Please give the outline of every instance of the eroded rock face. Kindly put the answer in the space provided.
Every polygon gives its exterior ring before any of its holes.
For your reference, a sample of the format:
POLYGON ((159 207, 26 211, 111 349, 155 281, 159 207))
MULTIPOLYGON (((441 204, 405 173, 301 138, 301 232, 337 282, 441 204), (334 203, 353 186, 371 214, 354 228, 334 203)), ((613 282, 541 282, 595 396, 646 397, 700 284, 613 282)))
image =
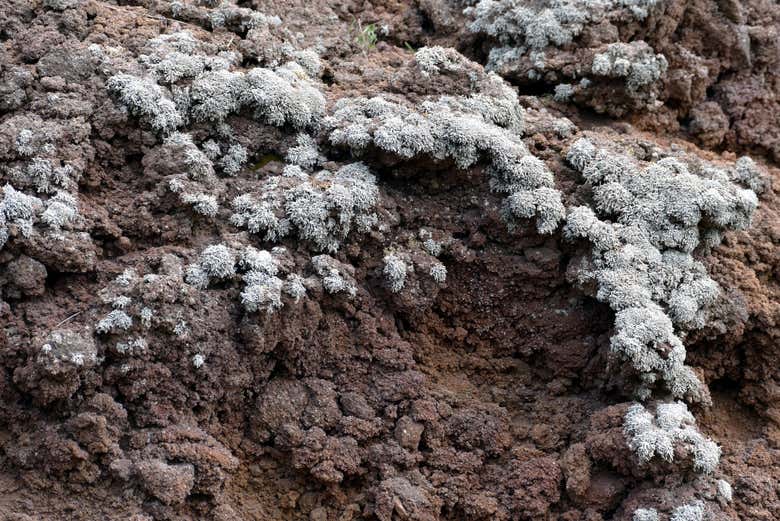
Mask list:
POLYGON ((776 36, 779 13, 776 5, 764 2, 727 2, 715 0, 678 1, 584 2, 542 2, 529 6, 498 0, 476 1, 463 15, 459 15, 458 2, 449 2, 453 14, 462 20, 461 25, 441 25, 441 33, 455 33, 462 43, 465 33, 471 33, 488 57, 488 66, 521 85, 532 86, 561 94, 560 98, 618 117, 626 117, 654 132, 685 130, 705 147, 718 149, 725 142, 731 148, 761 149, 763 153, 778 161, 777 117, 777 66, 780 55, 776 36), (727 119, 718 118, 720 126, 717 139, 706 130, 703 110, 715 117, 721 112, 727 119))
POLYGON ((0 11, 0 480, 8 484, 0 509, 10 519, 302 519, 508 519, 626 520, 652 508, 662 520, 683 508, 720 519, 780 518, 780 410, 777 168, 777 6, 766 2, 605 2, 580 22, 551 13, 560 3, 539 1, 539 17, 529 18, 505 1, 241 3, 147 1, 130 7, 89 0, 6 3, 0 11), (651 423, 625 427, 634 399, 642 401, 651 423), (622 321, 639 303, 656 311, 649 320, 622 321), (541 30, 555 20, 565 30, 556 36, 541 30), (675 391, 690 407, 671 402, 666 390, 675 391))
POLYGON ((149 460, 137 464, 136 469, 143 486, 150 495, 167 505, 183 503, 192 490, 194 479, 194 469, 192 465, 186 464, 180 464, 170 465, 160 460, 149 460))

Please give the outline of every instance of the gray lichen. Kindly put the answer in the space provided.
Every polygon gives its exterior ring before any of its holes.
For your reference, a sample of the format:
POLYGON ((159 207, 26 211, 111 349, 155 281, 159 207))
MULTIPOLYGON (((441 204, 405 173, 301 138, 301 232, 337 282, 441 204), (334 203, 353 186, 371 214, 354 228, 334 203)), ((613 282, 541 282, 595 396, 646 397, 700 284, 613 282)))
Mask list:
POLYGON ((296 146, 288 148, 286 159, 287 163, 299 166, 304 169, 310 170, 317 166, 323 159, 319 152, 316 142, 313 137, 308 134, 300 133, 296 136, 296 146))
POLYGON ((580 34, 586 25, 596 24, 605 19, 623 16, 622 10, 626 10, 635 18, 641 20, 647 17, 649 11, 659 0, 549 0, 533 3, 526 3, 515 0, 481 0, 476 5, 465 10, 466 15, 473 19, 468 28, 473 32, 484 33, 495 38, 503 45, 510 49, 514 48, 536 50, 541 50, 549 46, 561 47, 571 43, 574 38, 580 34))
MULTIPOLYGON (((160 36, 148 41, 146 52, 138 58, 148 74, 142 77, 124 73, 111 76, 107 82, 108 89, 115 93, 121 103, 158 133, 167 134, 189 122, 222 122, 229 116, 245 109, 253 111, 255 118, 267 124, 279 126, 289 125, 297 129, 316 127, 324 112, 325 99, 316 84, 302 66, 292 60, 273 69, 258 67, 246 71, 232 70, 240 58, 234 53, 224 51, 217 54, 211 46, 197 40, 187 31, 160 36), (170 90, 162 85, 171 85, 170 90)), ((255 12, 251 19, 264 16, 255 12)))
POLYGON ((436 46, 422 47, 415 52, 415 60, 423 75, 429 76, 433 74, 438 74, 442 72, 453 72, 461 70, 462 66, 461 64, 462 56, 453 49, 436 46))
POLYGON ((207 217, 213 217, 217 215, 219 210, 219 206, 216 197, 212 195, 204 193, 198 193, 194 194, 190 193, 182 193, 180 199, 184 203, 191 206, 194 212, 207 217))
POLYGON ((447 274, 447 270, 445 266, 440 263, 436 263, 431 266, 429 273, 436 283, 442 284, 446 282, 447 274))

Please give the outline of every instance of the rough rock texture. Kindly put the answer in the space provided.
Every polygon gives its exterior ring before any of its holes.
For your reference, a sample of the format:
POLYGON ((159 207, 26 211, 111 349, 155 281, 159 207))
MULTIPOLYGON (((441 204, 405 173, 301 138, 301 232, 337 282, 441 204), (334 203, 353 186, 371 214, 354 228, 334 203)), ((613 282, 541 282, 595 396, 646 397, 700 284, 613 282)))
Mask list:
POLYGON ((630 521, 638 508, 655 509, 662 520, 699 501, 709 519, 780 519, 780 169, 779 6, 768 0, 627 1, 587 23, 568 41, 538 49, 515 50, 511 61, 491 62, 491 48, 524 46, 471 28, 479 2, 458 0, 376 1, 194 1, 0 0, 0 515, 0 520, 350 520, 354 519, 630 521), (567 270, 586 248, 555 230, 539 233, 538 220, 593 201, 592 188, 566 158, 572 143, 585 135, 647 165, 678 159, 734 174, 726 181, 758 195, 758 205, 746 230, 718 222, 723 242, 692 252, 721 289, 702 326, 679 332, 691 369, 708 390, 712 403, 689 404, 699 430, 721 447, 720 465, 710 476, 697 473, 681 447, 673 460, 638 461, 623 429, 636 378, 609 355, 616 312, 567 280, 567 270), (387 100, 358 124, 333 115, 352 98, 387 100), (654 72, 641 78, 620 59, 649 65, 654 72), (746 152, 756 161, 755 174, 735 167, 746 152), (652 4, 643 17, 625 6, 652 4))
MULTIPOLYGON (((570 2, 571 9, 566 11, 567 2, 543 1, 527 7, 532 11, 530 31, 524 36, 506 37, 528 22, 513 15, 522 3, 503 0, 482 0, 465 15, 461 15, 462 3, 451 0, 448 13, 459 22, 443 22, 447 17, 431 16, 432 24, 443 32, 455 33, 463 41, 462 33, 472 33, 485 54, 492 52, 493 69, 517 82, 522 88, 552 93, 556 86, 569 85, 566 98, 601 113, 627 117, 636 125, 655 132, 684 133, 704 146, 712 148, 753 150, 778 160, 780 142, 777 131, 779 114, 777 97, 780 51, 778 33, 780 11, 776 2, 723 0, 570 2), (626 45, 646 47, 650 52, 644 58, 623 52, 625 70, 608 73, 596 63, 609 47, 626 45), (666 71, 659 77, 653 75, 654 66, 647 59, 653 53, 664 58, 666 71), (533 29, 541 27, 551 45, 534 49, 533 29), (640 70, 644 77, 632 89, 631 79, 640 70), (714 136, 711 127, 717 123, 722 128, 714 136)), ((473 47, 473 41, 462 43, 473 47)))

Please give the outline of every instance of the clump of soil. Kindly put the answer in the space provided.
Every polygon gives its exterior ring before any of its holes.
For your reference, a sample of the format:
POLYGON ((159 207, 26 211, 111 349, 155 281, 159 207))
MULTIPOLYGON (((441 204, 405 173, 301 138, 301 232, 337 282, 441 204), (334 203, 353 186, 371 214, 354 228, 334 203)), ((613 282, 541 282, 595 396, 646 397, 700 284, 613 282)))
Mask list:
MULTIPOLYGON (((702 501, 711 519, 780 519, 780 223, 779 176, 777 6, 763 1, 660 2, 646 23, 605 23, 574 47, 549 51, 549 74, 538 81, 508 73, 500 80, 482 67, 493 40, 467 30, 466 2, 442 0, 351 2, 105 2, 94 0, 3 1, 0 11, 0 183, 27 196, 32 215, 0 206, 0 319, 0 520, 194 520, 509 519, 587 521, 631 519, 636 508, 656 508, 663 517, 687 502, 702 501), (500 126, 548 167, 567 207, 589 199, 583 178, 565 162, 565 151, 582 131, 653 159, 660 154, 681 154, 719 165, 749 151, 764 171, 765 184, 750 229, 726 233, 719 248, 696 254, 723 291, 711 322, 686 336, 687 362, 711 391, 712 406, 692 406, 700 430, 722 447, 721 465, 713 476, 699 476, 680 458, 640 465, 627 444, 622 421, 634 396, 609 353, 615 312, 570 284, 566 270, 581 248, 560 233, 539 234, 532 219, 511 229, 506 224, 504 195, 491 190, 488 165, 481 159, 465 167, 451 157, 393 154, 372 141, 360 154, 329 139, 327 118, 344 98, 377 96, 412 108, 435 99, 499 98, 509 91, 523 111, 524 131, 500 126), (658 107, 634 106, 608 88, 564 102, 551 96, 572 63, 594 53, 614 37, 623 42, 643 39, 671 62, 658 87, 658 107), (138 104, 168 99, 182 114, 197 92, 182 63, 202 72, 248 74, 255 67, 275 72, 260 81, 285 93, 271 100, 254 98, 219 120, 187 116, 179 128, 191 141, 158 133, 138 104), (323 212, 272 238, 259 217, 236 227, 234 200, 245 194, 291 201, 305 183, 312 201, 330 201, 323 212), (370 224, 356 211, 339 246, 323 252, 306 232, 318 224, 343 232, 344 194, 332 174, 359 161, 371 171, 370 224), (420 69, 413 52, 424 45, 456 48, 463 55, 434 74, 420 69), (157 98, 138 91, 124 99, 108 83, 122 73, 165 87, 157 98), (151 68, 178 52, 190 56, 167 71, 178 79, 156 83, 151 68), (387 255, 396 255, 406 266, 400 290, 388 283, 387 255), (304 124, 257 114, 267 105, 288 115, 322 111, 304 124), (226 266, 201 254, 217 244, 235 258, 226 266), (205 284, 193 284, 193 265, 211 272, 205 284), (718 490, 718 478, 731 483, 733 498, 718 490), (598 112, 598 99, 620 108, 598 112)), ((225 83, 199 99, 204 106, 229 99, 225 83)))

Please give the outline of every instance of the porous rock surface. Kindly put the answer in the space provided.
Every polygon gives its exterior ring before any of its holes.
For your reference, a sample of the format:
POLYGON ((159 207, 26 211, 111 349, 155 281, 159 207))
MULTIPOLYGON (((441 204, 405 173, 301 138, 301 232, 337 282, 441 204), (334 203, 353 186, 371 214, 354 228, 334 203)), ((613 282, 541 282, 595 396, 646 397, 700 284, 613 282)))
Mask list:
MULTIPOLYGON (((639 17, 624 6, 588 23, 567 42, 546 47, 543 71, 530 48, 494 68, 487 57, 497 38, 470 28, 482 2, 457 0, 373 1, 194 1, 0 0, 0 229, 0 520, 500 520, 629 521, 638 509, 655 509, 662 520, 702 508, 704 519, 780 519, 780 213, 779 6, 767 0, 657 0, 639 17), (689 404, 701 432, 721 447, 720 465, 708 476, 696 472, 681 448, 673 460, 638 461, 623 429, 637 377, 620 368, 609 350, 616 312, 566 276, 588 246, 563 236, 564 210, 589 203, 592 189, 566 157, 572 144, 582 136, 648 165, 669 157, 730 170, 741 155, 750 153, 762 175, 730 179, 759 196, 750 227, 727 227, 720 244, 692 252, 721 289, 703 324, 680 333, 687 361, 709 397, 689 404), (633 89, 621 75, 591 77, 592 86, 564 93, 609 45, 641 41, 668 63, 649 90, 633 89)), ((658 387, 651 399, 667 400, 658 387)))

